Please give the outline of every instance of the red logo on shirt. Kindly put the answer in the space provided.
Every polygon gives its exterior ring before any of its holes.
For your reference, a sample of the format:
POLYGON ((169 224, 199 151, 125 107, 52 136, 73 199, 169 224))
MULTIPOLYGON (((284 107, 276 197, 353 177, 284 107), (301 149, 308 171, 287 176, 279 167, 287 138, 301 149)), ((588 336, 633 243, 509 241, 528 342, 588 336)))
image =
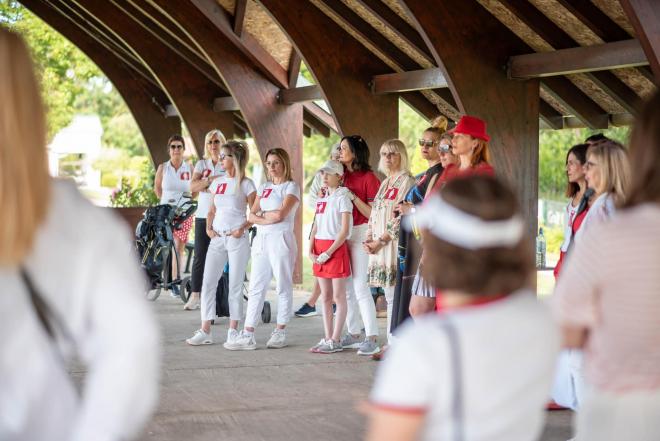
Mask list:
POLYGON ((182 172, 180 175, 181 180, 190 180, 190 173, 188 172, 182 172))
POLYGON ((272 188, 266 188, 268 189, 264 189, 262 194, 261 197, 262 198, 267 198, 271 195, 272 191, 272 188))
POLYGON ((396 197, 398 193, 399 188, 390 188, 392 189, 388 189, 385 193, 384 198, 388 200, 394 200, 396 197))
POLYGON ((316 214, 323 214, 326 208, 327 204, 327 202, 317 202, 316 207, 316 214))
POLYGON ((227 188, 227 183, 220 183, 216 189, 215 194, 224 194, 227 188))
POLYGON ((202 173, 202 177, 206 178, 207 177, 211 175, 211 170, 209 169, 205 169, 202 173))

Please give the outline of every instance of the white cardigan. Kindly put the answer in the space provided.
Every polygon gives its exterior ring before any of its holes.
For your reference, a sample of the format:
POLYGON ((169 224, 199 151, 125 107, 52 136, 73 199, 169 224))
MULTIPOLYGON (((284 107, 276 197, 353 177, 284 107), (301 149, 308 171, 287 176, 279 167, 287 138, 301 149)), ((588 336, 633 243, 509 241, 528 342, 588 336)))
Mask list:
POLYGON ((132 253, 128 229, 106 211, 94 207, 80 195, 72 184, 61 181, 53 181, 51 204, 45 224, 39 230, 33 250, 24 265, 36 289, 54 313, 60 317, 76 344, 71 346, 62 335, 58 335, 59 348, 55 348, 37 316, 17 268, 0 267, 0 335, 4 336, 0 349, 0 440, 24 440, 112 441, 134 437, 149 417, 156 403, 160 360, 160 346, 154 317, 143 295, 144 280, 136 257, 132 253), (74 346, 79 360, 87 366, 81 397, 60 357, 70 358, 73 352, 74 346))

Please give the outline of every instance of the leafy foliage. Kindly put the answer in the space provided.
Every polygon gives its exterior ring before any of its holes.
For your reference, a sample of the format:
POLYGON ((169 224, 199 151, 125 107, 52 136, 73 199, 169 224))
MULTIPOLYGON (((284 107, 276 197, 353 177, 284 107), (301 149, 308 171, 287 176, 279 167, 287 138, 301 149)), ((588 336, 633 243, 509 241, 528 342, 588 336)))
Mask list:
POLYGON ((145 182, 140 183, 137 185, 132 185, 127 178, 122 178, 120 188, 113 190, 113 191, 110 197, 110 203, 112 207, 141 207, 156 205, 159 201, 152 187, 145 182))

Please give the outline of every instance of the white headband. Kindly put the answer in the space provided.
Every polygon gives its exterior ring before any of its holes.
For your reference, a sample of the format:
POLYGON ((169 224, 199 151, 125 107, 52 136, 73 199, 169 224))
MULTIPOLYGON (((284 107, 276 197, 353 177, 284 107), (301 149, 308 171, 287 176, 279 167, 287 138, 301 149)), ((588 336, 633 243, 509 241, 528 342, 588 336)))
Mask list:
POLYGON ((514 247, 523 237, 525 225, 521 217, 517 214, 508 220, 488 221, 464 212, 444 201, 439 194, 428 199, 417 211, 414 217, 418 227, 426 229, 438 238, 462 248, 473 250, 482 248, 503 247, 514 247))

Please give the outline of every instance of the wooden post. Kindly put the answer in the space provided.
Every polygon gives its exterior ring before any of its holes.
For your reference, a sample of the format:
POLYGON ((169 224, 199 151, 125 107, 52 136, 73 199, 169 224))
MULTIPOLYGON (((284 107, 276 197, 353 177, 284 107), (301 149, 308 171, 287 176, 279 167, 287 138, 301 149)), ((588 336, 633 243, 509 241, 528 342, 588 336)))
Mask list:
POLYGON ((655 83, 660 86, 660 9, 657 0, 621 0, 620 3, 634 29, 648 59, 652 71, 655 77, 655 83))

